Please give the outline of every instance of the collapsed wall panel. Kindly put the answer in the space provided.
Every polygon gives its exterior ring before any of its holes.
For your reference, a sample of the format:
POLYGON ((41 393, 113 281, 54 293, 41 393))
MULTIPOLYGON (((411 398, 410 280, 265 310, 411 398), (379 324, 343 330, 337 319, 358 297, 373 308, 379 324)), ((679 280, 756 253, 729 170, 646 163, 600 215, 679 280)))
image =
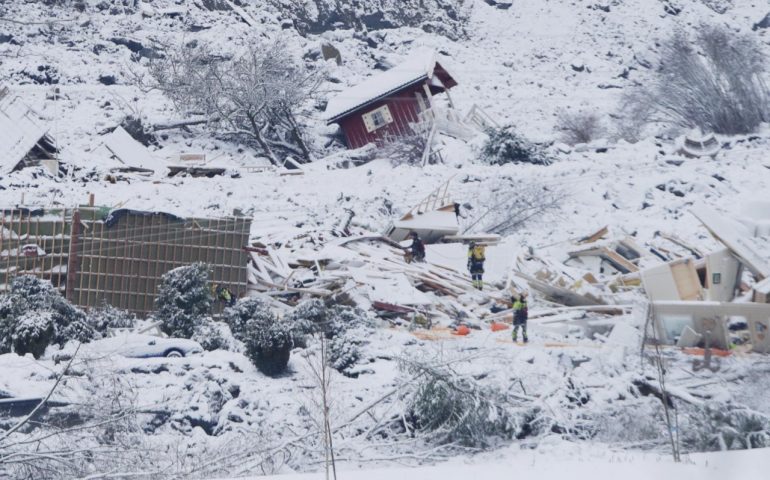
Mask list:
POLYGON ((699 300, 703 298, 702 286, 694 263, 690 258, 671 262, 643 270, 641 276, 645 292, 652 301, 670 301, 679 300, 684 301, 699 300))
POLYGON ((675 344, 676 337, 680 337, 688 327, 704 339, 708 335, 710 339, 710 345, 716 348, 728 349, 730 344, 727 326, 728 321, 737 317, 745 319, 750 331, 753 351, 764 353, 770 353, 770 304, 698 301, 692 302, 664 301, 657 301, 652 303, 655 317, 657 338, 662 344, 675 344))
POLYGON ((706 269, 707 273, 706 280, 707 299, 713 301, 728 302, 733 300, 735 296, 735 292, 738 286, 742 269, 739 260, 732 255, 728 249, 723 249, 706 255, 706 269))

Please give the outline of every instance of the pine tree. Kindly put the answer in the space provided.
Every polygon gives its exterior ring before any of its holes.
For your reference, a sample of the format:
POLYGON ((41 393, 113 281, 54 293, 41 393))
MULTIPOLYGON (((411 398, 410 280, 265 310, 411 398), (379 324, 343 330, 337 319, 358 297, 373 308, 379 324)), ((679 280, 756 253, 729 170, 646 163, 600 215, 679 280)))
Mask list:
POLYGON ((47 346, 51 344, 54 336, 54 323, 51 311, 36 311, 32 310, 24 313, 16 319, 16 324, 12 336, 12 342, 14 351, 21 356, 30 353, 36 358, 41 357, 45 352, 47 346))
POLYGON ((169 336, 185 338, 191 338, 196 328, 203 323, 210 313, 213 301, 213 297, 208 285, 209 279, 209 267, 201 262, 191 265, 177 268, 168 272, 163 275, 156 304, 156 317, 162 322, 161 330, 169 336))
POLYGON ((487 131, 488 139, 485 143, 482 149, 482 159, 487 163, 494 165, 501 165, 509 163, 527 163, 545 165, 551 164, 551 161, 545 153, 537 146, 528 141, 518 133, 515 130, 513 126, 508 125, 497 129, 490 129, 487 131))
POLYGON ((0 299, 0 353, 6 353, 12 349, 21 354, 29 352, 36 356, 42 355, 47 345, 54 344, 64 345, 67 341, 74 340, 84 342, 91 340, 94 335, 94 329, 87 323, 85 313, 71 304, 48 282, 32 276, 19 276, 12 281, 10 291, 0 299))
POLYGON ((130 312, 120 309, 106 303, 87 312, 87 322, 96 332, 103 335, 110 329, 123 328, 132 328, 136 322, 136 316, 130 312))
POLYGON ((266 375, 274 376, 282 373, 286 370, 292 349, 294 345, 292 330, 288 322, 280 319, 263 300, 255 297, 240 299, 234 306, 224 311, 224 319, 231 329, 234 336, 244 344, 247 354, 257 368, 266 375))

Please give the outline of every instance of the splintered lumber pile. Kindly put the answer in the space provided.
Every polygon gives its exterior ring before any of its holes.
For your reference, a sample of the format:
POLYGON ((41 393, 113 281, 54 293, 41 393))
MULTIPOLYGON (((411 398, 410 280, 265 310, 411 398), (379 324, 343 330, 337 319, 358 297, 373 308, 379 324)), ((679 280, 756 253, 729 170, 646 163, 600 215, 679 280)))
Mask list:
POLYGON ((253 289, 288 303, 296 303, 304 297, 332 298, 379 312, 385 317, 422 315, 427 318, 443 318, 451 321, 461 318, 473 320, 483 316, 481 305, 489 305, 494 299, 487 293, 474 289, 467 275, 444 265, 426 262, 408 262, 403 247, 384 237, 371 235, 361 237, 338 239, 317 248, 306 248, 293 251, 287 248, 275 249, 259 242, 245 249, 250 253, 250 279, 253 289))

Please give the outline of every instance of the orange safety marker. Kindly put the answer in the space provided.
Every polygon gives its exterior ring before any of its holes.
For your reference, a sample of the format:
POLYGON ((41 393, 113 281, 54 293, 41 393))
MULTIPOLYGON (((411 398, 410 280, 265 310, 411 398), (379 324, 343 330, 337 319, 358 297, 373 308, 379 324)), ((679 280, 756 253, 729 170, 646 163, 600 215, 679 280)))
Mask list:
POLYGON ((493 322, 490 324, 491 331, 495 332, 509 329, 511 327, 508 325, 503 323, 493 322))
POLYGON ((464 336, 469 334, 470 330, 467 326, 463 325, 459 325, 453 333, 455 335, 459 335, 464 336))

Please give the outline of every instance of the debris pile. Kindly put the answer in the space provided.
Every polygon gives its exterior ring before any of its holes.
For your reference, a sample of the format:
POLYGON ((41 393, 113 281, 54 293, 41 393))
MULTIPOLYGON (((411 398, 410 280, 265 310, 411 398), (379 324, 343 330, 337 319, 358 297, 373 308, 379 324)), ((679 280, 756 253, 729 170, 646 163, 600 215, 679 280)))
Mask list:
POLYGON ((317 297, 332 298, 337 302, 348 303, 378 312, 383 318, 407 317, 413 320, 418 317, 425 323, 453 323, 461 321, 473 324, 486 315, 494 299, 492 293, 474 289, 468 275, 440 263, 410 262, 401 245, 381 236, 360 236, 335 240, 318 249, 300 249, 292 252, 289 248, 273 249, 261 244, 248 248, 251 258, 250 278, 253 289, 288 303, 294 303, 304 294, 317 297))

